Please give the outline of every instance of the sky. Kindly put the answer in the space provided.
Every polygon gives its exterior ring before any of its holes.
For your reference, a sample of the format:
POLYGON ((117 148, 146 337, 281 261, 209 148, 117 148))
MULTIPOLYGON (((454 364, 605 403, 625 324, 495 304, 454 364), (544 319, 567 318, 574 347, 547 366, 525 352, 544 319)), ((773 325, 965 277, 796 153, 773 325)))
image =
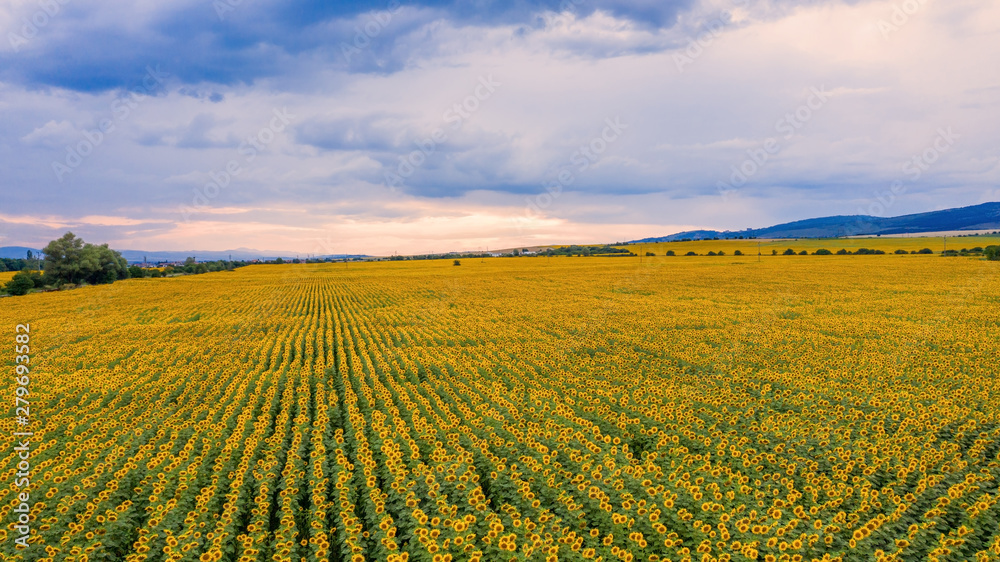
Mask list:
POLYGON ((899 215, 1000 200, 1000 3, 977 0, 517 0, 513 2, 253 0, 7 0, 0 9, 0 245, 40 247, 67 231, 117 249, 212 250, 247 248, 303 254, 363 253, 376 255, 495 249, 554 243, 605 243, 704 228, 736 230, 834 214, 899 215))

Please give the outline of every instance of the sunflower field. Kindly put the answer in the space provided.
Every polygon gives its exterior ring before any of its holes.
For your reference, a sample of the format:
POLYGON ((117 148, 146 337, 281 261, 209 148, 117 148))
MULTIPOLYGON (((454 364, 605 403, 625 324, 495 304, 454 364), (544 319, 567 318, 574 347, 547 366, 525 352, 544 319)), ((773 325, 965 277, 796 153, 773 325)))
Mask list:
POLYGON ((205 275, 120 281, 110 285, 0 299, 0 331, 5 342, 3 390, 10 406, 0 436, 8 461, 0 470, 0 558, 12 561, 363 561, 1000 560, 1000 262, 921 255, 751 257, 502 258, 362 263, 261 265, 205 275), (30 323, 30 425, 15 422, 15 325, 30 323), (30 533, 26 549, 16 544, 19 499, 18 432, 30 431, 30 533))

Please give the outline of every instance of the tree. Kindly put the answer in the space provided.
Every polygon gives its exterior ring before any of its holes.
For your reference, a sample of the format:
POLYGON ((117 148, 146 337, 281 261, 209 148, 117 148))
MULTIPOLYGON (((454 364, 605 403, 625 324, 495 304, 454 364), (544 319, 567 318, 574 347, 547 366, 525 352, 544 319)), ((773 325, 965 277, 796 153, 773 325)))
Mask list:
POLYGON ((793 249, 789 248, 783 252, 783 255, 796 255, 796 253, 793 249))
MULTIPOLYGON (((740 250, 736 250, 734 253, 735 256, 740 256, 744 255, 742 251, 740 250)), ((739 237, 742 238, 742 237, 743 236, 739 237)))
POLYGON ((5 289, 10 295, 19 296, 27 294, 30 289, 34 288, 35 285, 30 275, 26 272, 19 272, 5 285, 5 289))
POLYGON ((90 244, 85 244, 81 258, 81 266, 85 274, 84 279, 91 284, 109 284, 120 279, 125 279, 129 277, 127 262, 119 253, 109 248, 107 244, 97 246, 90 244))
POLYGON ((984 250, 984 254, 987 260, 994 261, 1000 261, 1000 245, 989 245, 984 250))
POLYGON ((88 244, 68 231, 63 237, 52 241, 45 248, 45 271, 57 284, 66 283, 76 284, 85 281, 92 284, 111 283, 119 279, 126 279, 129 275, 126 261, 119 252, 110 249, 107 244, 98 245, 88 244))
POLYGON ((931 249, 927 248, 923 248, 916 253, 921 254, 933 254, 933 252, 931 249))
POLYGON ((453 261, 453 265, 456 266, 460 266, 461 264, 460 260, 456 259, 453 261))
POLYGON ((133 265, 128 268, 130 278, 141 278, 145 277, 145 272, 141 267, 133 265))
POLYGON ((76 283, 84 279, 85 274, 82 270, 81 261, 85 241, 68 232, 60 238, 49 243, 44 250, 45 256, 45 270, 58 279, 65 282, 76 283))
POLYGON ((687 256, 697 256, 697 253, 693 251, 690 251, 685 254, 687 256))
POLYGON ((674 256, 676 255, 674 251, 672 250, 668 250, 666 253, 667 256, 674 256))
POLYGON ((827 249, 817 249, 814 253, 814 255, 832 255, 831 251, 827 249))

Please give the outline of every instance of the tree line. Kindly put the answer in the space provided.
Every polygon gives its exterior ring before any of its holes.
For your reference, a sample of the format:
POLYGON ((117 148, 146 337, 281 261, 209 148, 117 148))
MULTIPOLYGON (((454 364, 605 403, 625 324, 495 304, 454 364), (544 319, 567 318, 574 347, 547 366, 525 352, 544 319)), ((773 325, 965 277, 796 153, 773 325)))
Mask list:
POLYGON ((44 260, 36 260, 29 251, 28 259, 0 259, 1 271, 19 271, 3 288, 9 295, 23 295, 36 288, 64 289, 82 285, 110 284, 122 279, 165 276, 175 274, 196 274, 233 269, 247 263, 219 260, 215 262, 197 263, 193 257, 187 259, 182 267, 167 266, 162 272, 158 269, 145 269, 134 265, 130 267, 120 252, 110 249, 108 244, 95 245, 85 242, 70 231, 60 238, 52 241, 43 249, 44 260))

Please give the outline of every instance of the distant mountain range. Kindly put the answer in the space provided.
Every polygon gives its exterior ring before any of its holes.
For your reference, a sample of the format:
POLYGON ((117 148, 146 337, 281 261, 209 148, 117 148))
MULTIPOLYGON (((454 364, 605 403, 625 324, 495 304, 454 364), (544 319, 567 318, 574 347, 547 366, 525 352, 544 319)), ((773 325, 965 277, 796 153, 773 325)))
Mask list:
POLYGON ((1000 202, 991 202, 978 205, 895 217, 880 217, 865 215, 842 215, 801 220, 759 229, 750 229, 739 231, 694 230, 663 236, 630 241, 629 243, 665 242, 686 239, 729 239, 741 237, 748 238, 829 238, 864 235, 912 234, 930 232, 969 230, 1000 229, 1000 202))
MULTIPOLYGON (((295 259, 296 255, 278 251, 264 251, 247 248, 240 248, 232 250, 216 251, 203 251, 199 250, 181 251, 157 251, 125 250, 119 251, 129 263, 141 263, 145 260, 150 263, 167 262, 182 262, 188 257, 194 257, 197 261, 234 260, 247 261, 257 259, 268 260, 280 257, 285 260, 295 259)), ((0 247, 0 258, 25 258, 29 250, 36 254, 42 254, 41 249, 17 246, 0 247)), ((336 255, 308 256, 312 258, 327 259, 363 258, 369 256, 350 254, 334 254, 336 255)), ((305 259, 306 254, 300 254, 298 258, 305 259)))
POLYGON ((27 247, 15 246, 6 246, 4 247, 0 247, 0 258, 25 259, 28 251, 32 251, 33 255, 42 254, 41 250, 27 247))
POLYGON ((131 263, 140 263, 145 260, 150 263, 165 262, 178 262, 183 261, 188 257, 193 257, 199 262, 221 260, 237 260, 247 261, 256 259, 265 260, 271 260, 279 257, 285 260, 290 260, 297 257, 304 260, 308 257, 322 259, 338 259, 362 257, 368 257, 364 255, 356 255, 340 254, 319 256, 302 254, 297 255, 278 251, 265 251, 247 248, 239 248, 234 250, 216 251, 190 250, 186 251, 155 251, 125 250, 121 251, 122 256, 131 263))

